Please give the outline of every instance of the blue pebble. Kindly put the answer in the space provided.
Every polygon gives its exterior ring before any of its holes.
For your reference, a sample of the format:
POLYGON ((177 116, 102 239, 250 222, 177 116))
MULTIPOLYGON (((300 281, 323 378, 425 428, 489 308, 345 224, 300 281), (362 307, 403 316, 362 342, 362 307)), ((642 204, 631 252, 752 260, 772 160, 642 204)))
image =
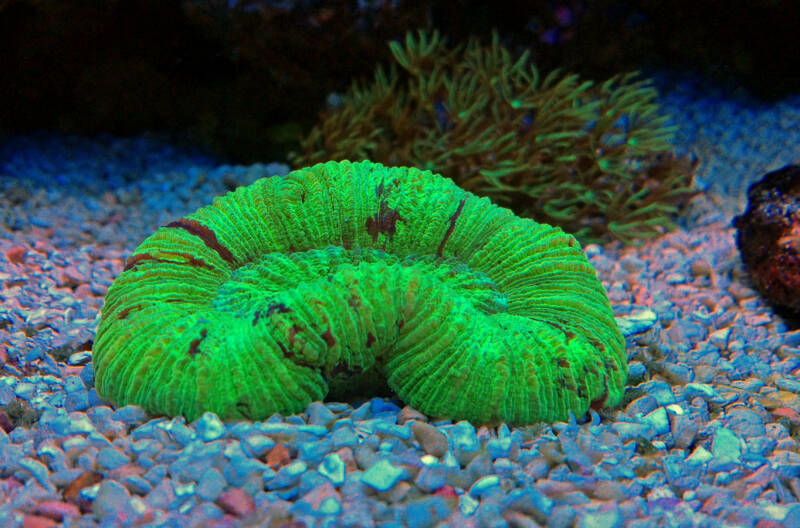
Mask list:
POLYGON ((325 456, 333 450, 334 444, 333 440, 330 438, 324 438, 311 442, 303 442, 298 445, 298 459, 306 462, 310 465, 316 465, 320 463, 325 456))
POLYGON ((424 528, 429 526, 433 526, 449 517, 451 512, 447 502, 441 497, 434 496, 412 501, 407 504, 405 511, 405 517, 406 525, 410 528, 424 528))
POLYGON ((365 402, 354 410, 349 417, 354 421, 361 421, 365 420, 370 417, 371 410, 371 406, 370 402, 365 402))
POLYGON ((741 445, 741 441, 738 436, 729 429, 725 427, 720 427, 715 431, 712 443, 712 450, 713 458, 709 463, 708 470, 714 472, 729 471, 735 468, 741 461, 741 456, 742 450, 741 445))
POLYGON ((224 436, 226 431, 223 423, 215 413, 206 412, 195 422, 195 427, 198 437, 205 442, 210 442, 218 439, 224 436))
POLYGON ((480 443, 477 437, 475 429, 469 422, 463 420, 456 423, 449 431, 449 439, 454 453, 460 464, 465 465, 480 451, 480 443))
POLYGON ((197 496, 204 501, 212 502, 216 501, 225 489, 228 484, 218 469, 212 467, 205 471, 197 484, 197 496))
POLYGON ((254 433, 243 437, 240 442, 243 450, 247 454, 256 458, 260 458, 271 450, 275 446, 275 442, 268 436, 258 433, 254 433))
POLYGON ((80 377, 73 375, 69 375, 64 380, 64 389, 67 394, 69 394, 80 391, 85 391, 86 389, 83 382, 80 377))
POLYGON ((39 461, 28 457, 25 457, 17 462, 17 465, 22 469, 29 473, 42 487, 48 490, 55 491, 54 486, 49 481, 49 472, 47 467, 39 461))
POLYGON ((492 438, 487 443, 487 451, 492 459, 503 458, 507 458, 510 453, 512 445, 512 440, 510 436, 507 436, 502 438, 492 438))
POLYGON ((91 388, 88 393, 89 403, 91 407, 105 405, 107 404, 97 393, 95 388, 91 388))
POLYGON ((196 438, 195 432, 184 424, 181 418, 179 418, 160 425, 167 433, 168 437, 177 443, 185 447, 196 438))
POLYGON ((414 482, 421 490, 428 492, 432 492, 444 486, 447 482, 447 473, 445 467, 439 463, 435 463, 428 466, 424 466, 420 469, 414 482))
POLYGON ((502 499, 502 503, 503 509, 508 509, 518 511, 530 515, 536 515, 545 517, 549 517, 554 505, 554 501, 550 498, 530 486, 520 489, 515 489, 502 499))
POLYGON ((476 515, 479 526, 489 528, 508 528, 509 524, 502 516, 502 511, 499 504, 492 502, 482 502, 478 507, 476 515))
POLYGON ((138 475, 131 475, 125 478, 124 482, 129 489, 133 492, 139 495, 145 495, 151 491, 152 485, 146 480, 142 477, 138 475))
POLYGON ((660 407, 641 418, 642 423, 650 425, 656 435, 660 435, 665 434, 670 431, 670 425, 666 410, 664 407, 660 407))
POLYGON ((371 412, 374 416, 385 412, 394 414, 398 413, 401 409, 395 404, 389 400, 381 398, 374 398, 370 400, 371 412))
POLYGON ((74 392, 66 394, 63 403, 63 408, 69 412, 76 411, 86 411, 89 407, 89 397, 86 391, 74 392))
POLYGON ((581 516, 580 520, 578 521, 577 528, 621 528, 623 525, 623 519, 618 508, 614 506, 611 510, 606 511, 588 512, 581 516))
MULTIPOLYGON (((92 512, 97 519, 101 520, 114 515, 121 511, 125 511, 128 507, 130 498, 128 490, 115 480, 107 479, 102 481, 97 489, 97 493, 92 504, 92 512)), ((85 491, 92 488, 86 488, 82 491, 85 491)))
POLYGON ((319 425, 311 425, 301 424, 295 429, 300 433, 309 433, 317 437, 321 437, 326 436, 328 432, 327 427, 319 425))
POLYGON ((481 499, 500 490, 500 478, 495 475, 488 475, 478 479, 470 488, 469 493, 471 496, 476 498, 481 499))
POLYGON ((144 409, 137 405, 127 405, 114 411, 112 416, 114 420, 121 421, 127 425, 136 424, 143 422, 146 416, 144 409))
POLYGON ((314 425, 319 425, 326 426, 337 418, 336 416, 323 402, 315 401, 308 405, 306 409, 306 413, 308 416, 308 423, 314 425))
POLYGON ((340 514, 342 510, 342 507, 339 501, 334 497, 329 497, 322 501, 319 507, 318 512, 319 515, 331 515, 335 516, 340 514))
POLYGON ((328 479, 317 471, 315 470, 307 470, 301 477, 298 486, 298 492, 301 496, 306 494, 319 487, 329 483, 328 479))
POLYGON ((307 464, 301 461, 297 461, 281 468, 266 484, 267 490, 277 490, 296 486, 298 483, 302 474, 306 472, 308 468, 307 464))
POLYGON ((245 486, 251 479, 262 474, 268 467, 259 460, 243 456, 239 456, 230 459, 230 463, 223 470, 223 475, 231 486, 245 486))
POLYGON ((330 453, 324 457, 317 470, 322 475, 330 479, 334 486, 338 486, 344 483, 345 479, 345 465, 338 453, 330 453))
MULTIPOLYGON (((13 387, 9 384, 4 382, 4 380, 0 380, 0 406, 5 406, 13 400, 14 400, 15 396, 13 387)), ((12 377, 8 379, 13 379, 12 377)))
POLYGON ((401 480, 404 474, 404 469, 393 466, 387 459, 383 459, 370 466, 362 475, 360 481, 378 491, 389 491, 395 484, 401 480))
POLYGON ((159 464, 154 466, 144 474, 144 478, 153 486, 155 486, 165 478, 167 474, 167 466, 159 464))
POLYGON ((113 448, 106 448, 100 450, 97 455, 97 461, 100 466, 108 470, 112 470, 122 466, 130 462, 129 457, 113 448))
POLYGON ((338 449, 342 447, 354 447, 358 445, 358 437, 351 425, 346 426, 340 427, 333 432, 332 437, 334 444, 334 448, 338 449))
POLYGON ((81 370, 80 375, 81 380, 87 388, 94 388, 94 381, 93 364, 89 363, 81 370))
POLYGON ((379 422, 375 424, 374 432, 384 435, 389 435, 398 439, 406 441, 410 439, 412 435, 410 424, 398 425, 393 423, 379 422))

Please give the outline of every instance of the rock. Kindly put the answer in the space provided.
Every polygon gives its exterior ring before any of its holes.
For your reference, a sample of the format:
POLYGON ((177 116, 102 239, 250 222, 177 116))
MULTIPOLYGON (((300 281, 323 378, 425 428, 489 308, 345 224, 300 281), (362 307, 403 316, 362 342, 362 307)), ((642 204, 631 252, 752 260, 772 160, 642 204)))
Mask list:
POLYGON ((788 165, 783 168, 766 174, 761 180, 751 185, 748 190, 748 206, 746 211, 733 219, 733 225, 737 230, 736 242, 752 282, 765 299, 774 304, 787 307, 796 312, 800 312, 800 165, 788 165))

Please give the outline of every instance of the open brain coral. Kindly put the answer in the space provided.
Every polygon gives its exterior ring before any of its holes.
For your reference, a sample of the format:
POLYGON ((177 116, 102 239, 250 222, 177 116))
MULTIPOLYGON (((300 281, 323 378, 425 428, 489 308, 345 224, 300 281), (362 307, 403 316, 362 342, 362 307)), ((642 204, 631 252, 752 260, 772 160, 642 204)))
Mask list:
POLYGON ((264 419, 272 414, 301 412, 309 402, 390 387, 400 399, 428 415, 486 423, 505 422, 518 424, 567 419, 571 409, 579 417, 592 407, 610 406, 620 402, 627 375, 625 347, 603 287, 575 238, 556 228, 516 217, 511 211, 462 190, 450 180, 428 171, 345 161, 326 163, 263 179, 214 200, 213 204, 159 229, 137 248, 107 294, 95 342, 94 361, 98 394, 117 405, 138 404, 153 413, 195 418, 209 410, 226 419, 264 419))

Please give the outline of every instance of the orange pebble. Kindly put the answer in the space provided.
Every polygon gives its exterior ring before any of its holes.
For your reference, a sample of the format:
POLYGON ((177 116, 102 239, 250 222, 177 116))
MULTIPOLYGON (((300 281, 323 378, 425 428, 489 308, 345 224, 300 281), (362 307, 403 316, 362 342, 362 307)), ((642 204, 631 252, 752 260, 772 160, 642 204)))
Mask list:
POLYGON ((24 246, 18 245, 9 249, 6 253, 6 257, 8 261, 14 264, 20 265, 24 263, 24 259, 28 250, 24 246))

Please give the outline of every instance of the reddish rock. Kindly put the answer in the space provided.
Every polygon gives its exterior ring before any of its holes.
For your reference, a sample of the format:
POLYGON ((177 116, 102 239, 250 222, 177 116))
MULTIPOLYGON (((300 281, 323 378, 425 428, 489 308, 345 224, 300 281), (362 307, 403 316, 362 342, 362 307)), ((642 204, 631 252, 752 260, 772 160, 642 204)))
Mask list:
POLYGON ((99 473, 87 471, 78 476, 73 482, 66 487, 63 493, 64 498, 69 501, 76 501, 81 490, 94 485, 103 480, 103 477, 99 473))
POLYGON ((241 518, 247 517, 253 514, 255 510, 255 506, 253 497, 240 488, 233 488, 222 493, 216 503, 220 508, 226 512, 241 518))
POLYGON ((267 453, 266 462, 271 468, 276 469, 285 465, 289 462, 291 458, 290 453, 287 448, 283 443, 278 443, 267 453))
POLYGON ((734 218, 733 224, 737 229, 736 242, 753 284, 766 300, 800 313, 800 166, 791 165, 769 173, 748 188, 748 207, 744 214, 734 218))
POLYGON ((36 514, 55 520, 60 521, 66 518, 74 517, 80 515, 78 507, 73 504, 61 501, 56 501, 48 500, 37 505, 36 510, 36 514))
POLYGON ((22 528, 54 528, 59 524, 50 518, 33 515, 28 514, 23 517, 22 528))
POLYGON ((12 247, 6 251, 6 257, 8 261, 14 264, 20 265, 24 263, 25 256, 26 256, 26 247, 19 245, 12 247))

